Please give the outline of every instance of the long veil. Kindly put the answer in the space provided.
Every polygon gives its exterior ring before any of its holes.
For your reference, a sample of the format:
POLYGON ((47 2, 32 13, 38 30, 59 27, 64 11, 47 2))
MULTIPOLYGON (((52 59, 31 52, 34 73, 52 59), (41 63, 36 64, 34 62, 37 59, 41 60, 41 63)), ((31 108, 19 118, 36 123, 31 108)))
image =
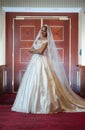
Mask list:
MULTIPOLYGON (((52 67, 56 74, 59 80, 62 87, 62 89, 64 93, 64 94, 69 101, 74 104, 80 107, 85 108, 85 99, 84 99, 79 96, 74 92, 73 91, 71 88, 71 87, 68 82, 65 71, 63 64, 61 61, 60 57, 58 53, 58 49, 57 51, 56 47, 53 37, 51 29, 48 25, 43 25, 46 26, 47 26, 47 36, 48 40, 47 55, 49 60, 51 65, 52 65, 52 67)), ((40 30, 33 44, 33 45, 37 43, 36 42, 41 36, 41 30, 40 30)))

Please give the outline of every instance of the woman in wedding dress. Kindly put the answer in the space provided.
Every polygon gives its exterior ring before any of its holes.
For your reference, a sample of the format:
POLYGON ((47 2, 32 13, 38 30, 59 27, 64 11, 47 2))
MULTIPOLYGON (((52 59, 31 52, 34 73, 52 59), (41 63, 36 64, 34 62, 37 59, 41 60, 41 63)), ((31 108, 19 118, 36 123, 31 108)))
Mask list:
POLYGON ((43 25, 38 34, 36 38, 30 51, 33 55, 28 66, 26 71, 24 75, 18 91, 13 105, 11 109, 12 111, 28 113, 39 113, 43 114, 49 113, 68 112, 78 112, 85 111, 85 100, 74 93, 68 83, 65 73, 64 68, 61 62, 60 63, 60 58, 56 49, 52 34, 50 27, 47 25, 43 25))

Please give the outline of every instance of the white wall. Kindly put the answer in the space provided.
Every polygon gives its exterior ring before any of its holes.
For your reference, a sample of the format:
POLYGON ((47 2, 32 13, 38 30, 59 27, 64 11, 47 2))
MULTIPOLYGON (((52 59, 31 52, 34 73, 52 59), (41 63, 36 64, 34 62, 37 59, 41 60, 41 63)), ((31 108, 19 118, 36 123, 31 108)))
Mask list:
POLYGON ((68 8, 75 7, 73 8, 78 7, 85 7, 85 0, 1 0, 2 2, 2 6, 9 7, 51 7, 49 8, 54 7, 58 7, 56 8, 60 7, 58 8, 63 7, 70 7, 68 8))
POLYGON ((79 17, 78 22, 79 20, 79 24, 78 33, 79 31, 78 36, 78 63, 81 64, 82 64, 82 48, 83 50, 82 46, 83 42, 82 38, 83 36, 83 31, 82 33, 83 25, 82 27, 83 23, 83 16, 82 18, 83 14, 83 12, 82 9, 79 13, 79 17))
POLYGON ((1 21, 0 22, 0 65, 5 65, 5 13, 2 9, 0 12, 1 15, 0 16, 1 21))
POLYGON ((79 47, 78 56, 78 60, 79 64, 84 65, 85 65, 85 0, 0 0, 0 21, 1 19, 0 24, 0 65, 4 65, 5 63, 5 11, 11 12, 13 11, 17 12, 15 11, 21 12, 21 11, 25 12, 30 11, 30 12, 34 9, 35 12, 39 10, 39 13, 41 8, 41 11, 45 11, 46 8, 48 12, 48 10, 49 8, 51 13, 51 11, 54 12, 79 12, 79 44, 78 42, 79 47), (80 55, 80 48, 82 51, 82 55, 80 55), (3 11, 3 7, 5 7, 4 9, 3 11))
POLYGON ((79 16, 79 33, 78 38, 79 42, 78 45, 79 47, 78 46, 79 51, 78 52, 78 56, 79 64, 81 65, 85 65, 85 8, 84 8, 80 11, 79 16))
POLYGON ((82 15, 83 15, 83 26, 82 29, 83 27, 82 33, 83 31, 82 38, 82 64, 85 65, 85 9, 82 15))

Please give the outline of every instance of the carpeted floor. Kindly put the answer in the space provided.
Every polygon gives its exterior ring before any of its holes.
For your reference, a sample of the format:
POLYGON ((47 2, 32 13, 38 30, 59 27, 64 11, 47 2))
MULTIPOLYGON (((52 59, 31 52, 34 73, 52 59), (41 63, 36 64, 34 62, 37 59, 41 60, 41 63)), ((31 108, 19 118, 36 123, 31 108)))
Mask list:
POLYGON ((5 93, 1 95, 0 96, 0 104, 3 105, 12 105, 16 96, 16 94, 14 93, 5 93))
POLYGON ((14 112, 11 111, 11 107, 14 101, 16 94, 4 94, 0 96, 0 130, 85 130, 85 114, 84 112, 72 113, 65 113, 49 114, 30 114, 14 112))
POLYGON ((11 105, 0 105, 0 130, 85 130, 85 113, 81 112, 82 113, 65 113, 49 114, 30 114, 14 112, 11 111, 11 105))

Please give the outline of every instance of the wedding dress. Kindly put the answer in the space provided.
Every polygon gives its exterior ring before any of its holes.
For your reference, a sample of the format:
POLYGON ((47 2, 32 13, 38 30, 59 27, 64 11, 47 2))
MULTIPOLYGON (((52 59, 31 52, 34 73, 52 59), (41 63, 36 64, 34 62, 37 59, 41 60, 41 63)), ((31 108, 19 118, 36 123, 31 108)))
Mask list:
MULTIPOLYGON (((11 110, 14 111, 18 112, 33 113, 45 113, 70 112, 78 112, 85 111, 85 100, 74 93, 70 87, 67 82, 63 84, 64 83, 60 80, 62 79, 61 75, 63 76, 61 73, 60 75, 60 79, 59 77, 56 73, 54 68, 52 66, 53 62, 51 65, 49 58, 47 57, 47 51, 49 48, 49 44, 43 55, 37 54, 33 54, 33 55, 28 66, 24 75, 18 91, 17 94, 17 95, 11 110)), ((49 41, 47 40, 36 40, 36 44, 33 44, 34 48, 37 49, 41 48, 43 44, 44 44, 49 41)), ((50 55, 49 57, 52 58, 50 55)))

